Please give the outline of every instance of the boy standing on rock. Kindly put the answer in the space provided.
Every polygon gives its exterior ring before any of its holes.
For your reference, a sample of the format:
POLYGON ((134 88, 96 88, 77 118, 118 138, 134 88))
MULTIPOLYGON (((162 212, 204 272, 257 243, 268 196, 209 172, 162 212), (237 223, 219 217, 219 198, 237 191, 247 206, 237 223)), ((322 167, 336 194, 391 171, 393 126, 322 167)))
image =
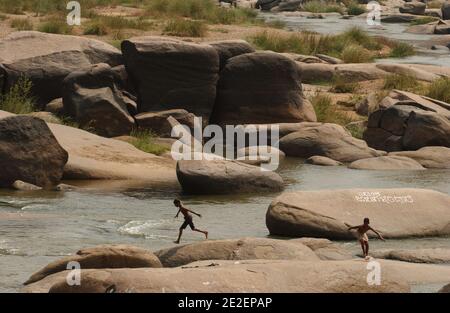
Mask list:
POLYGON ((368 225, 370 223, 369 219, 370 218, 364 218, 363 224, 358 226, 349 226, 348 230, 351 231, 349 230, 357 229, 358 239, 361 245, 365 259, 368 259, 369 248, 367 232, 370 230, 374 232, 381 240, 385 241, 381 234, 368 225))
POLYGON ((205 236, 207 240, 208 238, 208 232, 195 228, 192 215, 190 213, 194 214, 201 218, 201 214, 199 214, 191 210, 184 207, 179 199, 175 199, 174 201, 174 205, 179 208, 179 209, 175 217, 176 219, 181 211, 184 217, 184 221, 180 228, 179 229, 179 234, 178 239, 173 243, 179 244, 182 234, 183 230, 189 225, 192 231, 193 230, 194 231, 203 233, 205 236))

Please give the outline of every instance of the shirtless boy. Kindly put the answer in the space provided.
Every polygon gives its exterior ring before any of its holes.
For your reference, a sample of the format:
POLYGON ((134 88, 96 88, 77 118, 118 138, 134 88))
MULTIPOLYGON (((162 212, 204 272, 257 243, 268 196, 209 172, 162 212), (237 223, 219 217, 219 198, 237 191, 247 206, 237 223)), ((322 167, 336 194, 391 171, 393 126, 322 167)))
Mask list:
POLYGON ((176 219, 181 211, 184 217, 184 221, 180 228, 179 229, 179 234, 178 239, 173 243, 179 244, 184 229, 189 225, 191 229, 191 230, 202 233, 205 235, 206 239, 208 238, 208 232, 196 228, 193 223, 193 217, 190 213, 194 214, 201 218, 201 214, 199 214, 183 206, 183 205, 179 199, 175 199, 174 201, 174 205, 179 208, 179 209, 175 217, 176 219))
POLYGON ((367 233, 369 230, 374 232, 381 240, 385 241, 385 240, 380 233, 373 229, 369 224, 370 223, 369 218, 365 217, 362 225, 349 227, 348 230, 352 230, 356 229, 357 230, 358 238, 359 242, 360 242, 364 257, 367 259, 368 257, 369 249, 368 238, 367 233))

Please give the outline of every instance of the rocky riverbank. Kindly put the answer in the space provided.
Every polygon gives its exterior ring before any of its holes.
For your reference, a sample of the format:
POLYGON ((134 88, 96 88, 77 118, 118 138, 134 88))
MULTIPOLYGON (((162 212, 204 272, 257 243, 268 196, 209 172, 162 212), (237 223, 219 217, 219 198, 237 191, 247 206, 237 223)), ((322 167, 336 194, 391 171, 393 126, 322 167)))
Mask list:
MULTIPOLYGON (((214 24, 203 38, 168 36, 168 31, 153 30, 137 31, 113 45, 99 35, 59 34, 30 30, 2 34, 0 45, 0 180, 1 192, 12 192, 32 198, 49 193, 54 197, 73 192, 83 193, 72 185, 87 183, 101 189, 105 182, 121 185, 129 193, 135 185, 153 192, 162 186, 171 186, 157 206, 165 206, 176 197, 225 197, 231 205, 238 195, 269 197, 273 200, 266 212, 267 234, 297 239, 240 238, 238 220, 223 216, 223 227, 238 226, 234 239, 218 239, 156 250, 126 245, 104 245, 85 248, 73 255, 52 262, 31 276, 22 291, 36 292, 410 292, 415 284, 447 284, 450 271, 447 251, 428 249, 386 250, 373 253, 383 267, 383 285, 370 287, 366 282, 367 264, 334 241, 355 239, 347 226, 359 224, 368 215, 386 239, 448 238, 450 234, 450 199, 448 193, 420 188, 421 182, 407 188, 376 186, 369 188, 340 188, 340 184, 329 184, 326 190, 303 190, 307 183, 302 176, 294 191, 290 179, 280 169, 286 161, 301 169, 322 167, 333 174, 336 167, 351 171, 393 172, 399 178, 436 171, 446 172, 450 167, 450 68, 423 64, 372 63, 375 58, 410 53, 412 48, 383 38, 373 38, 355 27, 336 37, 286 31, 258 22, 251 12, 258 9, 294 16, 308 4, 301 1, 259 1, 238 1, 238 6, 248 7, 250 11, 213 7, 210 12, 247 12, 253 24, 247 28, 235 21, 229 25, 214 24), (217 132, 226 130, 226 125, 245 125, 248 137, 241 144, 221 141, 212 151, 203 150, 209 137, 172 136, 172 128, 204 132, 209 125, 217 132), (77 288, 66 285, 67 263, 72 261, 81 264, 83 284, 77 288), (253 143, 249 137, 262 130, 277 128, 279 137, 271 134, 261 142, 253 143), (222 26, 230 32, 210 34, 222 26), (174 160, 184 155, 198 160, 174 160), (276 170, 263 170, 273 161, 276 170), (175 141, 181 150, 170 152, 175 141)), ((421 2, 389 2, 389 15, 383 16, 383 22, 417 21, 425 16, 440 19, 420 26, 441 35, 446 30, 447 2, 438 10, 431 11, 421 2)), ((0 222, 33 219, 34 215, 0 212, 0 222)), ((132 219, 121 230, 139 236, 132 219)), ((238 207, 231 214, 246 215, 246 211, 238 207)), ((351 7, 340 5, 346 19, 351 7)), ((101 220, 114 221, 115 213, 101 220)), ((321 12, 314 12, 309 17, 320 18, 321 12)), ((120 7, 110 10, 116 12, 129 11, 120 7)), ((418 33, 416 24, 408 30, 418 33)), ((151 215, 154 208, 142 208, 151 215)))

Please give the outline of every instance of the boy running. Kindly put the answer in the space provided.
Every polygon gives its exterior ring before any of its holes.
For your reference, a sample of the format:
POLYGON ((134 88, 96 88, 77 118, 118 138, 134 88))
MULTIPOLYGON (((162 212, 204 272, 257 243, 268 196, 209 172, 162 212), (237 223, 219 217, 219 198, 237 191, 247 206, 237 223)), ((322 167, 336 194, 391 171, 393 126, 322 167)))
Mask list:
POLYGON ((173 243, 179 244, 184 229, 189 225, 192 231, 193 230, 194 231, 203 233, 205 236, 207 240, 208 238, 208 232, 195 228, 194 224, 193 223, 193 217, 190 213, 194 214, 201 218, 201 214, 199 214, 191 210, 184 207, 179 199, 175 199, 174 201, 174 205, 179 208, 179 209, 175 217, 176 219, 181 211, 184 217, 184 221, 180 228, 179 229, 179 234, 178 239, 173 243))

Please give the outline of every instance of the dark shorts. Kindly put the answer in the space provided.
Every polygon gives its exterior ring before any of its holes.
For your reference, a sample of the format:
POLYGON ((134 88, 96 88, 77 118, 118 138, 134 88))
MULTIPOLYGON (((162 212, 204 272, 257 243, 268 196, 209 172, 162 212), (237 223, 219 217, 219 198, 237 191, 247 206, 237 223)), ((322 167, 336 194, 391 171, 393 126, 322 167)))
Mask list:
POLYGON ((189 225, 191 229, 195 229, 195 226, 194 226, 192 217, 186 217, 185 220, 181 226, 180 229, 186 229, 188 225, 189 225))

